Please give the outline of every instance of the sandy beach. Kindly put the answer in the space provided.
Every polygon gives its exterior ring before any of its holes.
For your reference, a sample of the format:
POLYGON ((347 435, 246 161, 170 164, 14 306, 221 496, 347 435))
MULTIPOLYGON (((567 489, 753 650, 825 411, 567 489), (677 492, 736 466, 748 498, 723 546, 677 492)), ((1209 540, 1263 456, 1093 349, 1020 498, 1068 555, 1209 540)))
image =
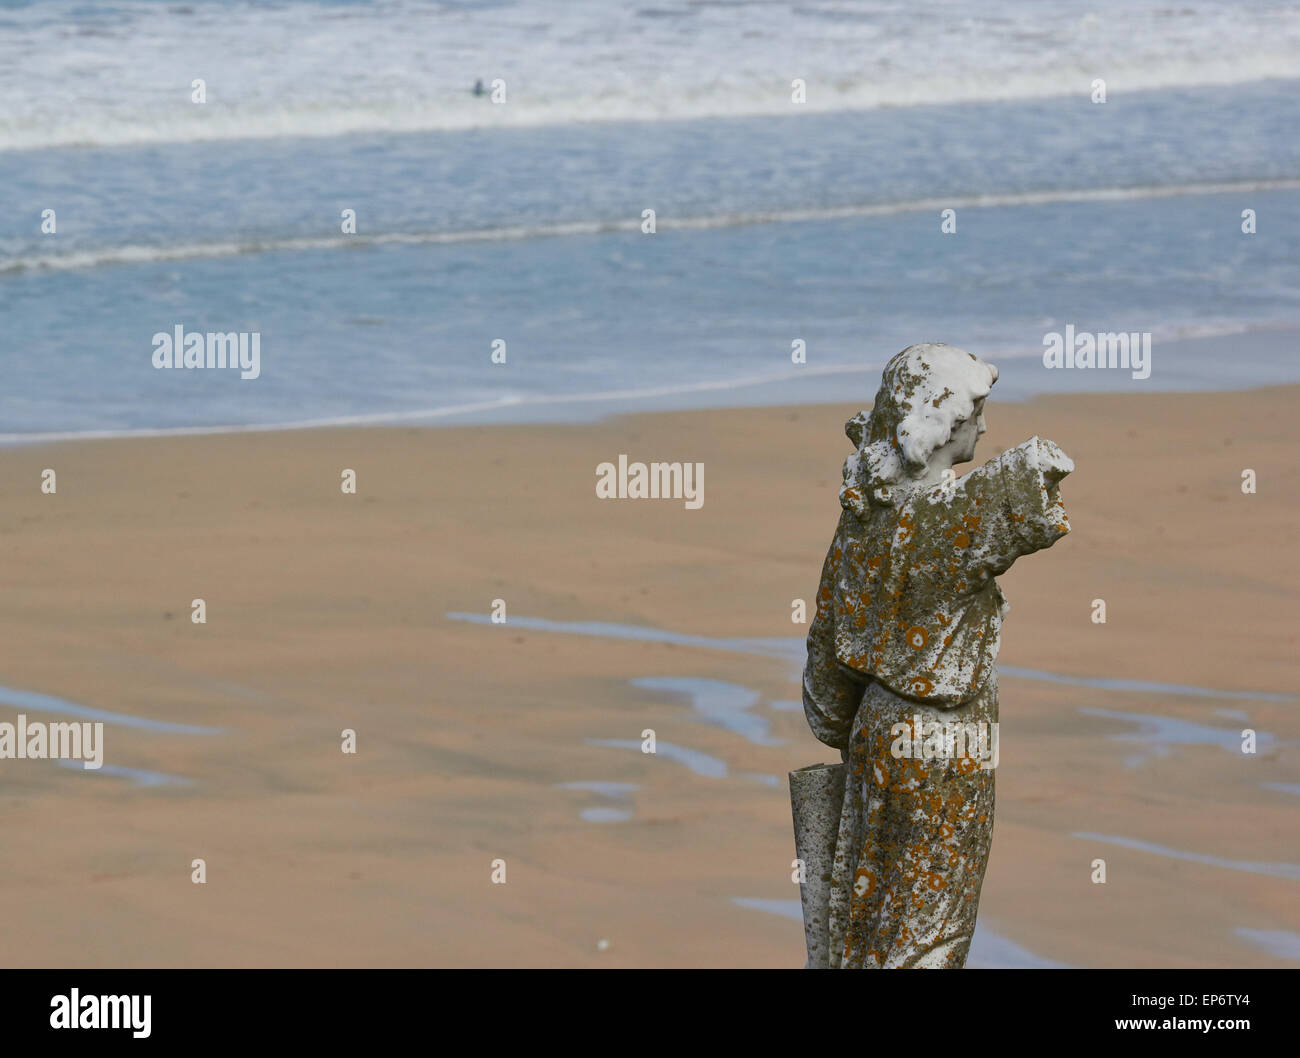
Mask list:
MULTIPOLYGON (((47 444, 0 451, 0 552, 6 572, 0 719, 12 721, 28 692, 146 721, 219 729, 205 735, 106 722, 104 770, 88 774, 47 761, 3 761, 0 947, 11 966, 802 966, 786 771, 833 756, 813 739, 797 706, 800 624, 791 623, 792 599, 811 600, 836 519, 844 421, 871 398, 853 404, 632 415, 594 424, 302 431, 47 444), (619 458, 704 463, 704 504, 596 498, 596 466, 619 458), (659 752, 638 752, 643 730, 654 729, 659 752), (41 493, 43 469, 56 470, 57 493, 41 493), (356 495, 340 491, 342 470, 356 471, 356 495), (341 752, 342 730, 356 731, 357 754, 341 752), (206 860, 206 884, 191 883, 193 859, 206 860), (495 599, 505 600, 506 623, 487 621, 495 599), (191 622, 191 600, 202 598, 207 623, 191 622), (505 860, 506 884, 493 884, 493 860, 505 860)), ((1062 487, 1073 533, 1001 578, 1012 608, 1004 633, 997 827, 980 912, 986 964, 1165 967, 1294 966, 1300 941, 1300 729, 1296 696, 1300 386, 1232 393, 1064 396, 990 405, 981 460, 1036 433, 1055 439, 1079 466, 1062 487), (1242 728, 1257 731, 1258 753, 1240 752, 1242 728), (1258 493, 1242 494, 1244 468, 1257 472, 1258 493), (1106 601, 1107 623, 1093 623, 1093 599, 1106 601), (1092 883, 1095 859, 1106 861, 1106 884, 1092 883)))

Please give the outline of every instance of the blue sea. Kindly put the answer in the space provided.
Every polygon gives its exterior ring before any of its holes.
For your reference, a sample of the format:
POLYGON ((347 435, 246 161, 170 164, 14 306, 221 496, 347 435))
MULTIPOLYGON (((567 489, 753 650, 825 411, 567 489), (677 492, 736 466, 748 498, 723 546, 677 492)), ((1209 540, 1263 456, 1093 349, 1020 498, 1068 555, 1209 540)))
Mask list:
POLYGON ((0 439, 326 423, 571 420, 623 410, 828 399, 869 402, 885 359, 913 341, 956 343, 1000 365, 999 396, 1079 390, 1225 389, 1300 380, 1300 6, 1249 2, 1005 0, 1001 3, 729 0, 518 0, 514 2, 0 1, 0 439), (1044 368, 1043 336, 1071 324, 1078 331, 1152 333, 1152 375, 1044 368), (260 334, 260 372, 155 369, 153 336, 176 329, 260 334), (1256 233, 1243 233, 1243 210, 1254 210, 1256 233))

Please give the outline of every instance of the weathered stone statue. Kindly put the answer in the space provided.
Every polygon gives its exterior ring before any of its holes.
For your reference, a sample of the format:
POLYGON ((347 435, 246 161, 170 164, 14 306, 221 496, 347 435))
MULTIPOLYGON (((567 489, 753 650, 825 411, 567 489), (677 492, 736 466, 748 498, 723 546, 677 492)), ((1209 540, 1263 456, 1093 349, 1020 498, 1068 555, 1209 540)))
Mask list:
POLYGON ((1050 546, 1070 530, 1057 487, 1074 465, 1055 443, 1034 437, 958 479, 952 466, 970 461, 985 427, 983 409, 998 370, 966 351, 939 343, 911 346, 888 362, 869 418, 862 412, 845 425, 855 449, 844 464, 840 520, 823 568, 803 679, 804 712, 817 739, 841 751, 842 763, 801 769, 790 774, 798 855, 807 866, 802 892, 809 967, 962 968, 972 939, 993 827, 998 701, 995 664, 1007 603, 995 579, 1020 557, 1050 546))

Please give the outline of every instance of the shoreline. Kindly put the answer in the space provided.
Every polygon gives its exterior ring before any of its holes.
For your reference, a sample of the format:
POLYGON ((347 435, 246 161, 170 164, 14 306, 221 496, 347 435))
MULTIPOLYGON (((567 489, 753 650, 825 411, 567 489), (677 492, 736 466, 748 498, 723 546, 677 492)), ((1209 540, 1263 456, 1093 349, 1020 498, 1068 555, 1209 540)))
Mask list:
MULTIPOLYGON (((27 433, 0 433, 0 450, 49 444, 331 430, 402 428, 441 429, 480 426, 579 425, 603 422, 623 416, 843 404, 842 386, 833 380, 862 375, 862 407, 869 407, 887 356, 868 365, 815 365, 764 372, 733 379, 563 395, 510 396, 419 410, 366 413, 282 422, 27 433), (704 394, 750 392, 751 400, 712 403, 704 394)), ((1148 386, 1151 379, 1132 380, 1127 370, 1089 369, 1051 372, 1056 388, 1041 389, 1042 368, 1040 351, 1013 353, 972 349, 1000 366, 1001 373, 995 395, 1000 402, 1019 403, 1067 395, 1087 397, 1106 394, 1157 395, 1216 392, 1235 393, 1300 383, 1300 326, 1268 326, 1164 339, 1159 343, 1162 356, 1171 351, 1184 357, 1182 384, 1148 386), (1232 352, 1222 347, 1235 337, 1251 341, 1253 353, 1284 365, 1277 381, 1250 376, 1237 385, 1224 388, 1214 366, 1233 362, 1232 352)))

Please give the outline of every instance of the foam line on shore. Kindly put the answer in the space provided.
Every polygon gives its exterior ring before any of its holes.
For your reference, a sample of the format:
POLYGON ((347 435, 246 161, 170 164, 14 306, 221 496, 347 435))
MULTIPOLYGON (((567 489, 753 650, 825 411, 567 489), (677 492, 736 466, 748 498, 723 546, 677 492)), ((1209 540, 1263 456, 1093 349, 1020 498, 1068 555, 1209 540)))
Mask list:
MULTIPOLYGON (((508 394, 485 400, 392 411, 358 413, 279 421, 167 427, 140 427, 0 433, 0 446, 73 442, 270 433, 304 430, 397 426, 456 425, 449 420, 467 417, 469 426, 490 421, 499 425, 525 425, 535 422, 587 422, 604 414, 684 411, 714 406, 727 408, 842 403, 842 389, 821 382, 822 390, 806 389, 802 396, 791 396, 788 387, 814 380, 859 376, 867 381, 864 398, 874 392, 876 378, 888 356, 855 363, 805 365, 729 378, 559 394, 508 394), (499 412, 573 408, 572 417, 557 420, 522 417, 500 419, 499 412), (690 403, 691 395, 735 393, 746 390, 756 391, 757 397, 709 404, 690 403), (775 399, 762 399, 764 388, 783 387, 775 399), (636 402, 667 400, 653 407, 637 407, 636 402), (594 416, 576 409, 596 409, 594 416), (631 409, 619 409, 620 404, 632 404, 631 409)), ((1300 330, 1299 320, 1262 327, 1241 323, 1223 323, 1193 327, 1171 327, 1153 332, 1155 341, 1180 343, 1245 334, 1293 334, 1300 330)), ((1034 361, 1042 356, 1039 348, 996 346, 982 349, 983 355, 999 360, 1034 361)), ((1016 401, 1052 391, 1032 388, 1002 393, 1001 400, 1016 401)))
POLYGON ((882 368, 882 361, 865 364, 810 366, 737 378, 631 389, 623 389, 571 394, 521 396, 510 395, 490 400, 412 410, 340 416, 286 422, 188 427, 69 431, 0 434, 0 444, 27 444, 59 442, 235 434, 330 428, 412 424, 430 420, 509 408, 640 400, 693 393, 730 390, 820 376, 874 374, 882 368))
MULTIPOLYGON (((231 257, 267 253, 327 252, 399 245, 450 245, 484 242, 503 242, 622 233, 640 233, 642 221, 638 220, 593 220, 436 232, 362 234, 181 244, 172 246, 131 245, 0 259, 0 274, 33 271, 83 270, 106 266, 231 257)), ((1253 180, 1007 192, 813 208, 740 211, 690 217, 656 217, 657 231, 698 231, 772 224, 811 223, 940 211, 1140 200, 1205 195, 1251 193, 1300 189, 1300 179, 1253 180)))

